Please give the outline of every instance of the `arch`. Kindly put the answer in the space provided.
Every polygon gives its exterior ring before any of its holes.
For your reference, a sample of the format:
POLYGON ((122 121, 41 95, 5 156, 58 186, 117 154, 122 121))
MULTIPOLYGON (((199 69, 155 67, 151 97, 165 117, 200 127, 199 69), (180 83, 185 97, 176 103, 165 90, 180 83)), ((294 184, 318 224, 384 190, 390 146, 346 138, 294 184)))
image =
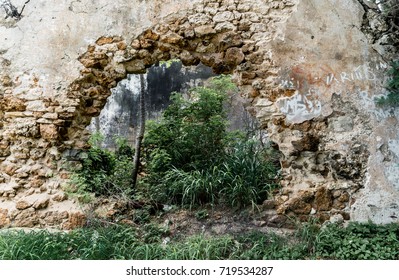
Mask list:
POLYGON ((259 96, 260 87, 253 87, 251 83, 260 82, 259 76, 260 68, 255 66, 262 63, 263 52, 252 42, 244 39, 240 33, 230 30, 226 30, 218 32, 211 26, 193 26, 185 24, 184 18, 171 22, 167 25, 160 25, 146 30, 137 37, 129 41, 120 37, 100 37, 95 44, 89 46, 86 52, 80 56, 79 60, 85 68, 81 72, 82 76, 71 84, 68 96, 72 99, 78 99, 79 103, 74 114, 69 115, 71 121, 67 126, 67 132, 64 136, 65 140, 73 139, 90 121, 93 116, 97 116, 105 104, 107 98, 110 94, 110 89, 116 86, 117 82, 125 78, 129 74, 136 74, 145 73, 146 69, 160 61, 179 59, 186 66, 197 65, 201 62, 205 65, 211 67, 216 74, 234 73, 235 80, 248 97, 253 98, 259 96), (177 26, 171 31, 173 25, 177 26))

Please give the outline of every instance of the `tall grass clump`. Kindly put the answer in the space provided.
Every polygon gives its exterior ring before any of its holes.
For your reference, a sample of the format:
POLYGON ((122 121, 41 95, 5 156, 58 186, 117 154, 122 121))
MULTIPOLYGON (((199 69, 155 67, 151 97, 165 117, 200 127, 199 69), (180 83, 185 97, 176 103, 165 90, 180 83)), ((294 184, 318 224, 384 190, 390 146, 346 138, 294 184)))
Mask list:
POLYGON ((258 204, 268 197, 269 193, 278 186, 277 181, 277 177, 278 171, 277 167, 273 162, 274 155, 270 149, 261 145, 258 141, 251 140, 241 141, 235 143, 228 148, 224 159, 219 168, 219 180, 221 187, 220 193, 227 204, 233 207, 237 206, 242 207, 252 204, 258 204))

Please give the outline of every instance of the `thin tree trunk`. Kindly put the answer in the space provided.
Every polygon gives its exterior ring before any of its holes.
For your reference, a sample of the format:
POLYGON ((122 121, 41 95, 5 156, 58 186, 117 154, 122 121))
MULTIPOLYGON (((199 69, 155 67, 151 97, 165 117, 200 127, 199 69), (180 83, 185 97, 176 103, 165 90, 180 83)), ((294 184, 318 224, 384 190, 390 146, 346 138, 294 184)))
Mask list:
POLYGON ((134 190, 136 188, 138 172, 140 163, 140 153, 142 141, 144 137, 145 127, 145 112, 146 114, 145 105, 145 88, 144 75, 140 73, 140 84, 139 107, 139 115, 138 113, 140 120, 139 129, 136 133, 135 152, 134 158, 133 160, 134 166, 133 164, 132 179, 132 186, 134 190))

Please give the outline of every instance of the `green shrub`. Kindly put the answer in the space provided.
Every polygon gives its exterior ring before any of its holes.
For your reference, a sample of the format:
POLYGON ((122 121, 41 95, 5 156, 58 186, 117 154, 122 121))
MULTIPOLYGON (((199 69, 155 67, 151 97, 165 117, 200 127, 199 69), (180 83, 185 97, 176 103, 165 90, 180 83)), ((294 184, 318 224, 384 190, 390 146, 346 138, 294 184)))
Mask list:
POLYGON ((210 87, 200 87, 192 90, 190 100, 184 99, 182 95, 176 94, 172 96, 172 101, 159 122, 148 122, 144 144, 146 161, 149 175, 146 179, 149 186, 148 192, 161 202, 183 205, 191 207, 208 203, 217 203, 222 200, 232 206, 243 207, 264 200, 270 190, 276 187, 276 180, 277 168, 272 163, 272 156, 256 141, 246 141, 240 133, 234 132, 227 132, 224 104, 228 91, 237 89, 228 76, 222 76, 213 79, 210 87))
MULTIPOLYGON (((81 161, 81 168, 77 170, 72 178, 72 183, 76 188, 75 192, 78 194, 86 194, 86 192, 94 193, 95 195, 116 196, 126 195, 130 196, 132 192, 132 182, 131 175, 133 164, 132 157, 134 153, 133 149, 129 147, 126 140, 119 139, 117 142, 117 148, 115 152, 110 151, 100 148, 101 136, 95 133, 89 143, 93 146, 86 152, 86 156, 81 161)), ((85 200, 85 196, 80 195, 85 200)))
POLYGON ((148 122, 144 140, 145 158, 151 173, 165 172, 172 167, 186 171, 205 168, 216 160, 224 151, 224 141, 226 134, 226 118, 223 106, 227 90, 233 85, 230 80, 225 87, 219 86, 220 80, 227 81, 224 76, 218 79, 216 77, 210 87, 199 87, 192 90, 190 100, 185 99, 180 93, 174 93, 171 97, 171 103, 164 112, 159 122, 148 122))
POLYGON ((184 206, 188 206, 191 208, 194 206, 210 203, 215 203, 218 197, 218 193, 220 188, 220 184, 218 181, 218 171, 216 167, 211 170, 196 170, 187 172, 177 169, 173 169, 167 172, 166 173, 164 179, 165 189, 169 198, 171 198, 170 203, 180 204, 184 206))
POLYGON ((173 246, 176 250, 169 250, 172 254, 169 253, 166 257, 171 259, 192 260, 212 260, 229 259, 231 254, 234 252, 236 245, 233 238, 228 236, 215 237, 211 238, 201 235, 197 235, 188 238, 184 242, 178 243, 173 246), (175 251, 176 253, 172 252, 175 251))
POLYGON ((395 107, 399 105, 399 60, 391 62, 391 68, 388 72, 388 73, 391 77, 386 87, 389 93, 388 93, 387 97, 384 97, 377 99, 377 104, 383 106, 393 106, 395 107))

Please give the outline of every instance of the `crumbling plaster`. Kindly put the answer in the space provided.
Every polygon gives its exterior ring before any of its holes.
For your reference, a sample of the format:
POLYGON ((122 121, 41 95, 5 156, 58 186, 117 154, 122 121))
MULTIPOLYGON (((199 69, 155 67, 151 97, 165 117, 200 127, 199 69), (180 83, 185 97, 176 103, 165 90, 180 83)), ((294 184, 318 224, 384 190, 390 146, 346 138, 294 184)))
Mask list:
MULTIPOLYGON (((338 214, 347 219, 385 223, 398 221, 399 205, 398 110, 377 108, 373 99, 386 93, 383 86, 392 49, 372 41, 365 25, 365 8, 361 1, 270 0, 244 1, 231 0, 163 1, 126 0, 104 1, 57 1, 56 5, 43 0, 28 2, 20 18, 6 17, 0 9, 0 99, 0 226, 56 226, 71 228, 84 224, 83 208, 65 195, 61 185, 69 179, 62 156, 66 151, 86 148, 88 132, 84 130, 92 117, 99 114, 112 88, 129 73, 140 73, 157 61, 179 57, 187 66, 200 62, 213 68, 216 73, 233 73, 234 79, 248 101, 248 110, 256 116, 282 153, 282 189, 275 197, 278 205, 275 223, 291 215, 304 219, 312 215, 324 220, 338 214)), ((13 4, 20 8, 26 1, 14 0, 13 4)))

